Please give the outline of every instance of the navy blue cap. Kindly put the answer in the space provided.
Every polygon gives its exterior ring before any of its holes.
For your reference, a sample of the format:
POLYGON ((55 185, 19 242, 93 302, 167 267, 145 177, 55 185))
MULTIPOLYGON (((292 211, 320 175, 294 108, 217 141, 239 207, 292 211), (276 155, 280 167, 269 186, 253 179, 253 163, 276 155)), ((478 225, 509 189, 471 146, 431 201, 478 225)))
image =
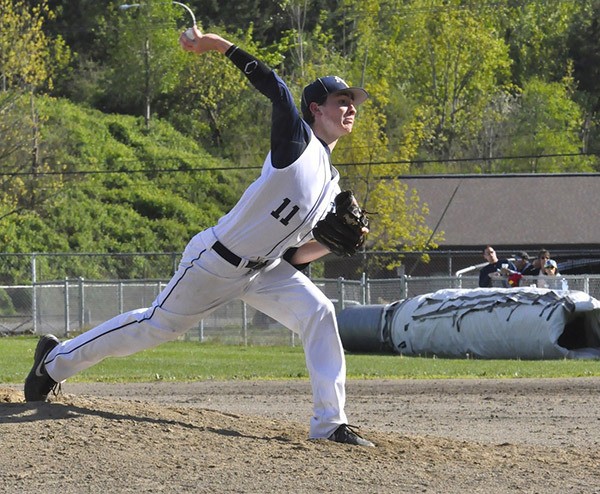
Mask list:
POLYGON ((353 100, 353 105, 358 106, 367 100, 369 96, 365 89, 358 87, 350 87, 344 80, 337 76, 325 76, 317 79, 313 82, 305 87, 302 93, 301 104, 301 111, 304 113, 308 112, 309 103, 316 102, 321 105, 329 95, 341 92, 347 92, 351 93, 353 100))

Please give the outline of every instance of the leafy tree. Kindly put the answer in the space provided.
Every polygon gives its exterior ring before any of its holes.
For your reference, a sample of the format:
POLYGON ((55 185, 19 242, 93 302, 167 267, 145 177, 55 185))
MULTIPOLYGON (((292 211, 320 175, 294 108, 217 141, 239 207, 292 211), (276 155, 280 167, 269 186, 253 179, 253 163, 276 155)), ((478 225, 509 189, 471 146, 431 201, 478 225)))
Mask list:
POLYGON ((569 54, 573 61, 573 77, 577 82, 576 91, 574 97, 586 110, 583 129, 584 141, 584 151, 594 153, 600 151, 599 129, 600 93, 600 2, 596 0, 582 2, 580 10, 576 14, 570 26, 568 41, 569 54))
POLYGON ((60 37, 51 40, 43 31, 44 21, 54 15, 44 0, 29 8, 25 2, 0 0, 0 85, 0 171, 0 218, 16 213, 26 208, 34 209, 60 186, 60 181, 42 184, 38 178, 40 173, 48 171, 40 155, 40 133, 43 122, 35 105, 34 91, 52 88, 54 75, 68 62, 69 53, 60 37))
POLYGON ((512 93, 504 91, 498 91, 490 100, 482 112, 481 126, 478 133, 473 134, 471 156, 480 157, 481 161, 475 165, 471 164, 471 172, 493 173, 501 170, 506 171, 506 167, 499 165, 496 159, 508 152, 507 145, 512 138, 513 130, 513 117, 518 111, 520 99, 520 92, 512 93))
MULTIPOLYGON (((425 147, 434 156, 445 160, 462 154, 469 137, 480 125, 482 108, 487 104, 489 96, 508 74, 509 61, 505 44, 494 35, 489 19, 480 11, 449 8, 445 10, 426 12, 422 15, 413 17, 411 25, 406 28, 420 34, 403 37, 398 47, 399 73, 410 74, 406 87, 407 92, 419 102, 420 114, 425 121, 427 132, 425 147)), ((458 2, 447 2, 454 5, 458 2)))
POLYGON ((13 91, 0 92, 0 168, 3 172, 0 176, 0 217, 13 213, 18 209, 20 200, 24 197, 26 188, 25 183, 25 177, 19 176, 18 172, 20 165, 26 157, 27 151, 32 149, 31 136, 33 124, 29 118, 28 97, 19 92, 13 91))
POLYGON ((118 38, 110 59, 111 71, 107 82, 109 87, 107 92, 114 107, 133 114, 143 114, 147 130, 150 125, 152 108, 158 96, 170 92, 176 84, 184 54, 178 44, 178 31, 175 20, 180 16, 180 9, 168 2, 160 0, 148 0, 123 13, 118 38))
POLYGON ((563 81, 553 83, 534 78, 527 82, 511 117, 512 122, 511 133, 506 139, 503 153, 508 156, 533 155, 528 161, 510 160, 501 171, 546 172, 592 172, 594 159, 588 156, 578 156, 582 147, 580 131, 582 127, 583 111, 571 97, 573 90, 573 80, 567 76, 563 81), (539 160, 535 155, 554 155, 560 155, 555 157, 549 156, 539 160), (572 153, 577 156, 559 156, 572 153))
POLYGON ((55 15, 45 23, 44 30, 51 36, 61 36, 72 52, 69 67, 61 73, 61 77, 55 81, 53 95, 67 98, 75 102, 94 107, 107 107, 106 82, 110 73, 110 56, 118 39, 124 14, 117 8, 118 4, 85 0, 75 2, 67 0, 48 0, 49 5, 55 15))
MULTIPOLYGON (((270 102, 254 88, 250 85, 244 75, 232 64, 223 59, 223 55, 213 52, 200 55, 187 54, 179 75, 177 87, 169 100, 164 103, 165 110, 178 129, 190 135, 213 153, 231 159, 242 166, 260 166, 269 147, 269 129, 271 110, 270 102)), ((262 47, 252 40, 252 25, 247 31, 224 35, 241 46, 249 52, 258 55, 268 66, 277 67, 283 58, 281 54, 262 47)))
MULTIPOLYGON (((377 166, 377 174, 372 181, 371 199, 368 204, 370 209, 377 213, 373 218, 371 228, 372 248, 378 250, 388 250, 421 251, 435 249, 438 242, 443 239, 443 232, 433 232, 426 222, 429 211, 427 204, 421 202, 416 190, 409 190, 407 185, 397 176, 408 171, 408 162, 416 154, 418 146, 422 139, 422 126, 416 122, 407 132, 399 152, 394 155, 400 163, 387 163, 377 166)), ((401 258, 391 259, 386 268, 393 269, 401 264, 401 258)), ((428 260, 426 255, 423 260, 428 260)))
POLYGON ((276 1, 268 0, 190 0, 189 5, 195 12, 202 25, 212 30, 216 26, 221 26, 230 32, 236 32, 243 26, 254 26, 254 41, 264 46, 268 46, 279 43, 282 33, 297 27, 295 18, 289 9, 290 5, 300 7, 302 11, 302 23, 306 32, 312 32, 321 22, 321 12, 326 11, 330 13, 324 28, 328 29, 334 26, 336 21, 335 13, 340 0, 280 0, 276 1))
POLYGON ((18 0, 0 0, 0 49, 0 80, 2 90, 44 87, 51 88, 53 84, 53 78, 56 74, 68 61, 70 54, 60 35, 53 40, 47 36, 43 30, 45 20, 54 16, 53 12, 49 9, 46 0, 37 3, 29 9, 25 2, 18 0))
POLYGON ((529 0, 525 2, 512 2, 500 3, 494 12, 497 17, 497 23, 510 49, 512 64, 513 83, 521 87, 530 79, 534 77, 544 80, 558 82, 563 76, 569 63, 568 37, 574 23, 581 19, 581 13, 587 10, 590 0, 529 0))

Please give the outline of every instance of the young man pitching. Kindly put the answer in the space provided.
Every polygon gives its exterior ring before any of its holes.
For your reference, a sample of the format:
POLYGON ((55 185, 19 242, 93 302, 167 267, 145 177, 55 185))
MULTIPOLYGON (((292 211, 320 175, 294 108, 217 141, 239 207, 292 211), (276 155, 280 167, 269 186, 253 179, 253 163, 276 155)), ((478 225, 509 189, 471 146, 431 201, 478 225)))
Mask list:
POLYGON ((304 88, 301 105, 303 118, 299 115, 288 88, 275 72, 251 55, 216 34, 203 34, 194 27, 192 36, 181 34, 180 43, 184 50, 198 54, 217 50, 243 72, 253 86, 272 101, 271 148, 258 178, 244 193, 237 204, 213 226, 195 235, 186 246, 177 272, 151 306, 121 314, 70 340, 62 342, 52 335, 42 336, 36 349, 33 367, 25 382, 26 401, 44 401, 57 384, 108 357, 129 355, 174 339, 188 331, 214 310, 235 299, 240 299, 278 321, 299 335, 302 341, 313 392, 313 416, 310 423, 310 437, 363 446, 374 446, 349 427, 345 411, 345 361, 332 302, 296 267, 310 262, 332 251, 341 255, 351 255, 363 244, 368 228, 360 209, 347 192, 340 195, 338 171, 331 164, 330 155, 339 138, 352 132, 357 106, 369 98, 364 88, 350 88, 340 77, 321 77, 304 88))

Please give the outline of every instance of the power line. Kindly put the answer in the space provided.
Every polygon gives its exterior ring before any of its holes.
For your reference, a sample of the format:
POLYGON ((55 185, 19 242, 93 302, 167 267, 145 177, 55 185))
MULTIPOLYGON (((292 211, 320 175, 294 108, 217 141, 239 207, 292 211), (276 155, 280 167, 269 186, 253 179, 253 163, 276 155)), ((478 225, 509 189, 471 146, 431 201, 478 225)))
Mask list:
MULTIPOLYGON (((0 172, 0 177, 24 177, 33 175, 38 176, 79 176, 102 175, 166 174, 175 173, 193 173, 250 170, 261 170, 263 165, 252 165, 250 166, 226 166, 179 168, 147 168, 136 170, 76 170, 54 171, 28 171, 0 172)), ((363 161, 334 163, 337 168, 356 166, 413 165, 483 162, 488 163, 494 161, 523 160, 559 158, 590 157, 597 157, 598 153, 582 152, 562 153, 515 155, 488 157, 455 158, 439 159, 435 158, 429 159, 363 161)), ((153 162, 168 160, 173 158, 156 158, 153 162)))
POLYGON ((561 153, 541 154, 519 155, 488 157, 457 158, 439 159, 394 160, 372 161, 365 162, 345 163, 336 164, 335 167, 350 166, 362 166, 400 164, 418 165, 425 164, 431 164, 435 163, 442 164, 468 162, 485 162, 507 160, 543 159, 548 158, 560 158, 590 156, 598 157, 598 153, 578 152, 576 153, 561 153))

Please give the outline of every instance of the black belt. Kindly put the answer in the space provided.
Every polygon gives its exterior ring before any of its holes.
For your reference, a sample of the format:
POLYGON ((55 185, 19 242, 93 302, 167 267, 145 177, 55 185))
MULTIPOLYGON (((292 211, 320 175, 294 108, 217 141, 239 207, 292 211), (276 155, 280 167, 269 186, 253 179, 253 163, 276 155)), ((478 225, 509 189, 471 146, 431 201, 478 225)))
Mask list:
MULTIPOLYGON (((221 242, 217 241, 213 244, 212 248, 215 252, 225 260, 236 267, 240 267, 243 261, 243 259, 238 256, 225 247, 221 242)), ((244 267, 248 269, 254 270, 259 269, 265 266, 269 262, 265 260, 266 261, 248 261, 244 267)))

